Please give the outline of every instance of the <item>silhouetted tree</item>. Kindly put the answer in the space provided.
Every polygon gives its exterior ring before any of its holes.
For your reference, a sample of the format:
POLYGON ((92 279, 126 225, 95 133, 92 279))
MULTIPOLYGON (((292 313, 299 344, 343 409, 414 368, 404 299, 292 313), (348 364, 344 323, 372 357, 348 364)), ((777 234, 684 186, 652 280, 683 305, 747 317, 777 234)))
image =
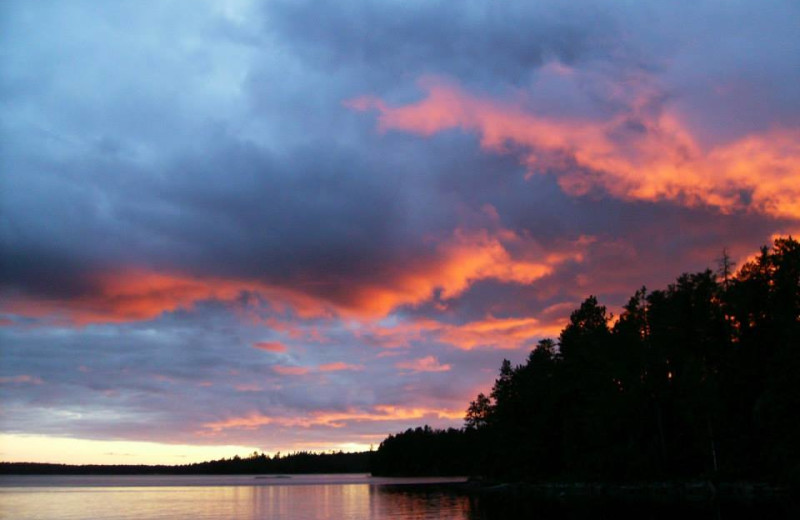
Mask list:
POLYGON ((470 429, 479 429, 488 425, 489 417, 491 410, 491 402, 489 398, 482 393, 480 393, 475 400, 471 402, 467 411, 465 419, 465 428, 470 429))
POLYGON ((735 273, 726 252, 718 275, 711 271, 682 275, 665 289, 649 292, 643 287, 631 297, 615 324, 605 308, 591 295, 571 315, 557 342, 542 339, 523 364, 515 367, 505 359, 488 397, 482 393, 468 407, 463 430, 414 429, 387 439, 378 450, 381 471, 388 473, 476 472, 484 475, 518 479, 563 478, 617 479, 716 476, 731 478, 773 478, 800 482, 800 422, 796 418, 800 403, 800 244, 790 237, 778 239, 735 273))

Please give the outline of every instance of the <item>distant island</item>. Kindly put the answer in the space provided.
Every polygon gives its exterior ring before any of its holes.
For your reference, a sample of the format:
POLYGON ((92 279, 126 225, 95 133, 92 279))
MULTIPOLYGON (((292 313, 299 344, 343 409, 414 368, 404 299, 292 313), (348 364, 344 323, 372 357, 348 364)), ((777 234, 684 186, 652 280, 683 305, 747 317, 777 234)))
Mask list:
POLYGON ((296 453, 282 457, 261 454, 179 466, 71 466, 51 464, 0 463, 0 474, 131 474, 364 473, 392 476, 429 476, 466 475, 494 481, 535 482, 657 482, 690 480, 771 482, 797 487, 800 480, 800 243, 791 237, 776 239, 771 247, 763 247, 758 255, 736 270, 724 252, 717 270, 682 275, 664 290, 638 289, 616 318, 591 295, 572 314, 557 340, 541 339, 524 364, 513 366, 505 359, 490 394, 480 394, 467 407, 464 427, 439 430, 423 426, 387 437, 376 452, 346 453, 296 453))

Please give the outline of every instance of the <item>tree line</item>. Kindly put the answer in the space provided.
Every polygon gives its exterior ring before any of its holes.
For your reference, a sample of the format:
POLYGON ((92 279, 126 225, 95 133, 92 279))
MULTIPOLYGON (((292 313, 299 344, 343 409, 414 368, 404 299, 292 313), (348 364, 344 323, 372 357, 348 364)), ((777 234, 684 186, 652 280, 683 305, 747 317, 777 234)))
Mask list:
POLYGON ((246 457, 236 457, 183 465, 76 465, 29 463, 0 463, 0 474, 62 474, 85 475, 144 475, 148 474, 173 475, 196 474, 291 474, 318 473, 368 473, 370 469, 370 452, 347 453, 342 452, 320 453, 301 451, 282 456, 279 452, 271 457, 265 454, 256 452, 246 457))
POLYGON ((425 426, 387 437, 373 457, 372 473, 390 475, 471 474, 522 480, 563 479, 610 480, 689 478, 759 479, 800 482, 800 273, 800 244, 790 237, 777 239, 737 271, 725 253, 718 269, 683 275, 664 290, 637 290, 616 318, 591 295, 572 314, 558 338, 541 340, 522 364, 515 366, 505 359, 490 393, 478 395, 469 405, 462 429, 435 430, 425 426))

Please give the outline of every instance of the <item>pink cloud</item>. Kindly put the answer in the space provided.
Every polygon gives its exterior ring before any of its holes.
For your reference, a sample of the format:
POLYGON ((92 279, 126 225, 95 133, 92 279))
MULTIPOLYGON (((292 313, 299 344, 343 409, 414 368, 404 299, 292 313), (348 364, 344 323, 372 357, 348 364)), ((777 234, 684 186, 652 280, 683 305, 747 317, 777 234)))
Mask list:
MULTIPOLYGON (((272 311, 280 313, 292 309, 300 319, 342 317, 367 319, 385 316, 399 306, 420 304, 430 300, 437 291, 442 299, 456 298, 479 280, 494 280, 507 283, 528 284, 552 274, 557 266, 565 262, 583 260, 583 251, 593 238, 587 237, 562 241, 547 250, 534 240, 493 223, 494 229, 458 230, 438 242, 431 255, 382 266, 384 273, 378 280, 352 280, 347 291, 317 292, 332 284, 320 283, 305 287, 282 287, 256 280, 196 276, 139 269, 125 269, 92 274, 87 277, 91 290, 79 296, 56 299, 18 295, 2 303, 1 311, 80 326, 96 323, 121 323, 154 319, 167 311, 190 310, 201 301, 221 301, 236 307, 257 306, 265 300, 272 311), (252 298, 241 298, 248 295, 259 295, 252 298)), ((291 325, 283 324, 287 335, 320 342, 326 341, 318 330, 304 331, 293 330, 291 325)), ((279 353, 281 347, 274 342, 259 342, 254 347, 279 353)), ((254 317, 242 312, 253 321, 254 317)), ((322 282, 326 274, 320 273, 322 282)))
MULTIPOLYGON (((574 307, 574 303, 565 303, 544 310, 541 318, 525 317, 517 317, 497 318, 489 314, 484 318, 460 324, 449 324, 426 318, 420 318, 388 327, 377 325, 367 325, 357 335, 377 346, 389 349, 401 347, 409 347, 413 341, 438 341, 463 350, 471 350, 477 348, 488 348, 512 350, 521 348, 529 344, 532 339, 558 336, 570 312, 574 307)), ((388 351, 378 355, 380 357, 391 355, 388 351)))
POLYGON ((258 342, 253 344, 253 347, 258 349, 263 350, 270 352, 281 353, 287 351, 287 347, 283 344, 279 342, 258 342))
POLYGON ((515 349, 520 348, 534 337, 558 336, 564 323, 561 319, 549 322, 543 322, 535 318, 497 318, 489 316, 484 319, 466 323, 462 325, 443 325, 439 336, 439 340, 465 350, 469 350, 480 347, 486 347, 504 349, 515 349))
POLYGON ((406 362, 399 362, 395 364, 397 368, 414 372, 442 372, 449 371, 452 367, 448 364, 441 364, 433 355, 406 362))
POLYGON ((287 417, 276 415, 267 415, 257 412, 207 423, 202 426, 209 433, 213 434, 232 429, 254 430, 267 425, 308 428, 313 427, 324 427, 341 428, 351 423, 368 422, 386 422, 416 420, 428 418, 443 419, 461 419, 465 415, 462 410, 422 407, 407 407, 388 405, 377 405, 369 409, 350 409, 346 411, 331 411, 323 410, 315 411, 305 415, 287 417))
POLYGON ((627 93, 629 109, 606 121, 538 115, 515 103, 474 96, 454 85, 435 78, 423 78, 419 84, 428 96, 418 102, 392 107, 376 97, 360 97, 345 104, 354 110, 374 109, 379 112, 378 126, 381 131, 399 130, 428 136, 447 129, 458 128, 480 135, 482 149, 505 154, 511 144, 524 149, 521 159, 531 174, 546 171, 558 171, 560 185, 568 194, 582 195, 596 185, 616 197, 629 200, 668 200, 689 206, 706 205, 727 212, 745 209, 778 217, 800 218, 800 130, 777 128, 712 147, 703 147, 678 114, 668 110, 651 111, 649 99, 657 95, 647 81, 641 81, 637 91, 627 93), (630 131, 631 122, 635 122, 640 131, 630 131))
POLYGON ((153 319, 164 313, 182 309, 191 311, 198 302, 212 300, 234 303, 242 294, 258 293, 271 302, 276 309, 291 308, 302 317, 321 317, 330 313, 323 301, 290 289, 286 289, 254 280, 212 277, 198 277, 180 273, 159 272, 141 269, 124 269, 90 274, 87 279, 93 289, 83 295, 62 299, 45 299, 29 297, 24 295, 8 299, 0 309, 20 315, 39 318, 45 317, 80 326, 96 323, 120 323, 153 319))
POLYGON ((282 375, 305 375, 309 373, 310 369, 306 367, 298 366, 293 366, 273 365, 272 370, 276 373, 282 375))
POLYGON ((331 363, 323 364, 318 367, 318 370, 322 372, 343 371, 360 371, 364 369, 363 365, 354 364, 350 364, 342 362, 333 362, 331 363))
POLYGON ((240 384, 233 387, 239 392, 258 392, 264 389, 258 385, 254 384, 240 384))

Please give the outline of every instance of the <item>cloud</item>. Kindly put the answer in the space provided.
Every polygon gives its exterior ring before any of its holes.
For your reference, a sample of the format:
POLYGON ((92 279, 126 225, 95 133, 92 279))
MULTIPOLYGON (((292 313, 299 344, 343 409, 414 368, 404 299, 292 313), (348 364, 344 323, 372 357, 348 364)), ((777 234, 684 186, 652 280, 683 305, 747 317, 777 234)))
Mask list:
POLYGON ((270 352, 282 353, 287 351, 287 347, 283 343, 271 341, 261 341, 253 344, 254 348, 270 352))
POLYGON ((282 1, 265 3, 262 10, 264 18, 296 56, 332 75, 349 74, 385 88, 392 88, 401 77, 433 70, 455 75, 485 86, 500 83, 523 84, 542 63, 554 56, 567 63, 579 62, 599 53, 609 52, 614 43, 603 37, 606 28, 614 25, 610 9, 598 7, 591 2, 555 3, 505 2, 502 8, 471 0, 452 5, 446 2, 385 2, 378 8, 362 0, 348 1, 334 5, 317 1, 282 1), (314 15, 314 30, 309 30, 308 17, 314 15))
POLYGON ((269 425, 278 425, 286 427, 294 427, 309 428, 315 426, 341 428, 351 423, 366 422, 389 422, 411 420, 418 420, 432 417, 436 418, 459 419, 463 418, 463 411, 442 409, 416 408, 399 407, 390 405, 376 405, 370 410, 349 410, 344 412, 316 411, 306 416, 278 417, 264 415, 256 412, 240 417, 233 417, 220 421, 207 423, 202 426, 211 434, 230 429, 238 429, 253 430, 269 425))
POLYGON ((534 241, 509 230, 490 232, 486 230, 470 231, 457 229, 450 238, 442 241, 435 247, 435 254, 427 258, 411 260, 393 268, 388 278, 379 285, 369 284, 352 287, 354 295, 349 303, 358 309, 362 309, 373 315, 381 316, 402 305, 417 305, 430 300, 437 292, 439 298, 445 300, 458 297, 475 282, 488 279, 506 283, 529 284, 538 279, 550 275, 558 264, 571 260, 580 261, 581 251, 588 239, 583 237, 573 242, 563 244, 563 251, 546 251, 534 241))
POLYGON ((705 149, 676 114, 665 108, 653 108, 655 94, 647 83, 629 101, 625 110, 607 120, 540 116, 524 108, 521 103, 475 96, 438 78, 425 78, 419 82, 427 97, 420 101, 392 107, 379 98, 361 97, 346 102, 347 106, 356 110, 376 109, 379 113, 378 126, 381 131, 400 130, 427 136, 449 129, 458 128, 479 134, 481 147, 496 153, 507 153, 514 147, 523 147, 520 159, 532 174, 552 173, 558 176, 560 186, 570 195, 584 195, 597 186, 614 196, 630 200, 670 201, 691 206, 705 204, 725 212, 748 210, 778 217, 800 218, 800 191, 797 177, 800 166, 800 131, 778 128, 705 149))
POLYGON ((350 371, 359 371, 364 370, 364 366, 362 365, 348 363, 342 362, 332 362, 319 365, 318 370, 321 372, 327 372, 350 371))
POLYGON ((289 305, 301 315, 313 315, 325 312, 323 305, 303 295, 279 288, 267 286, 261 282, 156 272, 139 269, 126 269, 117 271, 89 275, 86 289, 80 294, 66 298, 43 298, 23 294, 17 297, 12 297, 3 303, 3 309, 19 315, 70 322, 79 325, 94 323, 117 323, 150 320, 164 313, 179 310, 190 310, 199 302, 211 300, 233 303, 246 293, 259 293, 271 298, 279 305, 289 305))
POLYGON ((663 287, 680 273, 712 267, 724 248, 742 260, 777 232, 798 230, 797 150, 800 109, 796 8, 788 2, 716 4, 681 1, 662 4, 510 1, 491 6, 482 1, 286 1, 217 3, 176 0, 148 10, 135 3, 5 2, 0 37, 0 142, 0 344, 3 373, 1 431, 78 438, 256 446, 269 451, 376 443, 389 433, 422 424, 458 426, 468 400, 491 387, 501 356, 521 363, 536 340, 552 335, 587 294, 593 293, 614 310, 639 286, 663 287), (451 370, 415 377, 395 364, 429 358, 451 370), (202 425, 249 418, 261 426, 209 429, 202 425))
MULTIPOLYGON (((499 318, 489 315, 479 319, 455 323, 450 323, 422 317, 410 318, 402 323, 390 326, 370 325, 356 331, 357 337, 361 340, 382 348, 409 348, 414 344, 438 343, 467 351, 480 348, 516 350, 533 345, 539 339, 546 337, 557 337, 570 311, 576 306, 571 302, 551 306, 540 311, 542 319, 530 317, 505 317, 499 318)), ((432 358, 424 358, 429 362, 432 358)))
POLYGON ((451 370, 451 365, 447 364, 442 364, 433 356, 427 356, 425 357, 405 362, 399 362, 395 364, 396 367, 403 370, 407 370, 413 372, 445 372, 451 370))
POLYGON ((6 376, 0 377, 0 384, 33 384, 38 385, 43 384, 43 380, 39 377, 23 374, 24 375, 10 376, 6 376))
POLYGON ((254 384, 240 384, 233 387, 239 392, 260 392, 265 389, 258 385, 254 384))
POLYGON ((337 314, 361 316, 384 316, 399 306, 420 304, 438 296, 443 299, 455 298, 477 281, 488 279, 511 283, 527 284, 552 273, 555 266, 566 261, 581 259, 581 249, 592 240, 583 237, 571 243, 564 243, 562 251, 546 251, 533 240, 504 229, 493 232, 482 230, 473 232, 457 229, 450 238, 435 245, 433 254, 396 265, 384 266, 385 276, 378 280, 352 280, 346 293, 338 287, 332 288, 323 279, 318 283, 280 286, 257 280, 229 279, 131 269, 87 275, 86 287, 81 293, 68 297, 41 297, 25 294, 10 296, 0 308, 18 315, 83 325, 91 323, 115 323, 150 320, 166 312, 191 309, 199 302, 210 300, 259 306, 263 304, 279 310, 288 309, 302 317, 319 317, 337 314))
POLYGON ((294 376, 306 375, 311 371, 310 368, 301 366, 293 366, 275 365, 271 368, 276 374, 294 376))
POLYGON ((291 376, 306 375, 315 372, 331 372, 354 371, 363 371, 365 366, 357 364, 341 362, 331 362, 329 363, 324 363, 316 367, 296 366, 273 365, 271 370, 280 375, 286 375, 291 376))
POLYGON ((563 321, 559 319, 546 324, 536 318, 497 318, 489 316, 483 320, 471 322, 457 326, 443 326, 439 337, 439 341, 467 350, 480 347, 490 347, 504 349, 517 349, 531 344, 537 338, 557 336, 563 326, 563 321))

